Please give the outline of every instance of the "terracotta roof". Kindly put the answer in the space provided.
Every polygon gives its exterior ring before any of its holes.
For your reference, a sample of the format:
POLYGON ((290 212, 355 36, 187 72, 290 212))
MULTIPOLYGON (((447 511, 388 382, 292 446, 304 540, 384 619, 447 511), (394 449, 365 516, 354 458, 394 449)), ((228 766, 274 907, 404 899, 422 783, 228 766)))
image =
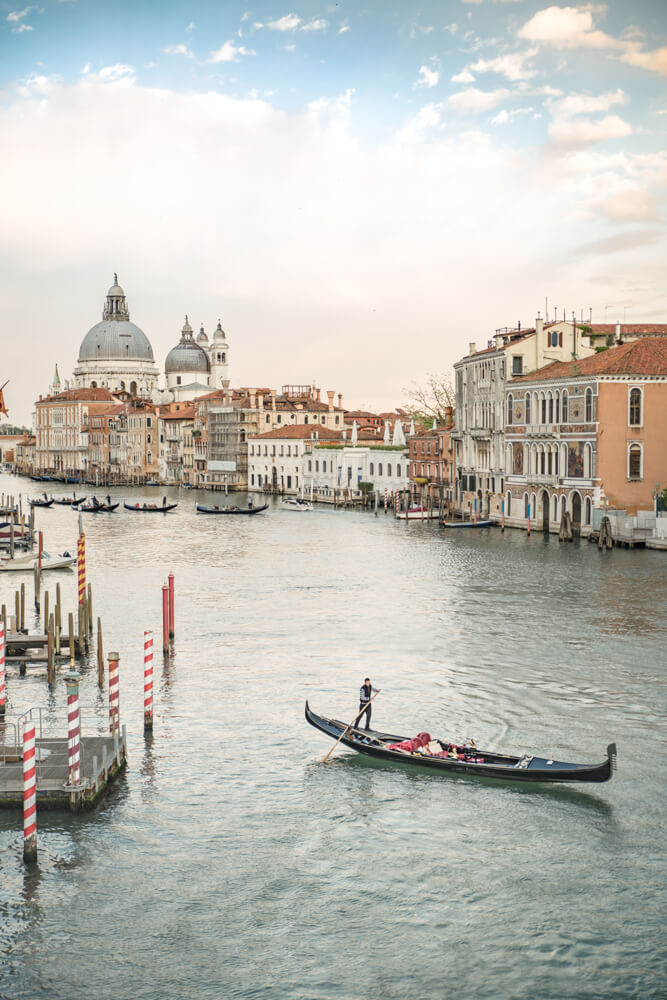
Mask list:
POLYGON ((195 408, 193 404, 184 406, 179 410, 170 412, 160 413, 160 419, 165 420, 190 420, 194 419, 195 408))
POLYGON ((111 401, 115 397, 105 388, 88 388, 86 389, 72 389, 46 397, 38 402, 36 405, 40 402, 59 401, 73 401, 77 400, 92 401, 111 401))
MULTIPOLYGON (((625 334, 630 334, 634 336, 641 335, 667 335, 667 324, 644 324, 646 323, 633 324, 621 323, 620 328, 621 337, 625 334)), ((616 324, 600 323, 594 323, 589 325, 595 334, 615 334, 617 329, 616 324)))
POLYGON ((114 405, 102 408, 96 408, 90 416, 110 416, 119 414, 125 412, 126 408, 126 404, 116 404, 114 405))
POLYGON ((307 424, 300 424, 296 425, 286 425, 280 428, 276 428, 263 434, 253 435, 249 438, 252 440, 263 439, 299 439, 308 440, 317 435, 319 440, 336 441, 340 441, 341 437, 340 432, 334 431, 322 426, 307 424))
POLYGON ((539 381, 598 375, 613 375, 646 376, 667 375, 667 337, 646 337, 614 347, 583 359, 567 362, 557 362, 524 376, 514 378, 511 383, 539 381))

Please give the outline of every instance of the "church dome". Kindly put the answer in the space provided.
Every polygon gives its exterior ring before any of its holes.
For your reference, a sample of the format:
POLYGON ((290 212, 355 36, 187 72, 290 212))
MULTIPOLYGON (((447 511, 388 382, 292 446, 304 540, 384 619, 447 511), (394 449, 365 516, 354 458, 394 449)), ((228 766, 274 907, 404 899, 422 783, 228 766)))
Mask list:
POLYGON ((201 345, 204 349, 208 345, 209 341, 208 342, 208 337, 206 333, 202 323, 199 334, 197 338, 197 344, 201 345))
POLYGON ((206 374, 210 373, 210 363, 207 353, 194 341, 192 329, 186 315, 180 342, 168 353, 165 363, 165 372, 167 376, 171 374, 188 373, 195 374, 199 373, 206 374))
POLYGON ((79 363, 89 361, 124 360, 154 361, 153 351, 149 341, 144 332, 129 319, 129 312, 124 291, 118 284, 116 275, 114 275, 114 283, 109 290, 103 312, 103 318, 88 331, 81 344, 78 359, 79 363))

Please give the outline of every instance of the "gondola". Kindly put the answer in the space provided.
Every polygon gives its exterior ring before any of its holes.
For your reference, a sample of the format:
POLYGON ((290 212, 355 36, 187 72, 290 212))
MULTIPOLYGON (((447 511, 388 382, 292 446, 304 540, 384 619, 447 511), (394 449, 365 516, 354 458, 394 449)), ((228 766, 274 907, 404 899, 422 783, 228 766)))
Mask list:
POLYGON ((124 502, 124 509, 134 512, 151 513, 165 513, 174 510, 178 505, 177 503, 164 505, 148 504, 138 505, 140 504, 130 505, 124 502))
POLYGON ((60 505, 73 506, 77 506, 85 502, 86 497, 82 497, 78 498, 74 497, 71 498, 65 497, 61 498, 54 498, 55 504, 60 505))
POLYGON ((222 507, 201 505, 196 503, 196 513, 210 514, 215 515, 219 514, 236 515, 252 515, 260 513, 268 509, 268 503, 258 507, 246 508, 235 506, 222 507))
POLYGON ((423 767, 454 775, 475 775, 484 777, 536 782, 603 782, 609 780, 616 767, 616 744, 612 743, 607 746, 607 759, 601 763, 592 765, 571 763, 530 755, 513 756, 479 749, 473 745, 453 748, 451 743, 419 739, 429 734, 413 738, 349 727, 344 722, 316 715, 305 702, 305 717, 310 724, 335 740, 345 733, 340 742, 359 753, 383 760, 423 767), (432 755, 433 742, 443 746, 442 756, 432 755), (398 748, 398 744, 409 744, 416 749, 398 748))
POLYGON ((113 512, 118 508, 119 503, 108 505, 110 504, 98 504, 94 505, 89 503, 90 504, 80 504, 76 507, 72 509, 82 512, 93 512, 91 513, 113 512))
POLYGON ((33 507, 39 507, 48 508, 52 506, 54 502, 54 498, 52 497, 49 499, 32 499, 28 498, 29 504, 33 507))

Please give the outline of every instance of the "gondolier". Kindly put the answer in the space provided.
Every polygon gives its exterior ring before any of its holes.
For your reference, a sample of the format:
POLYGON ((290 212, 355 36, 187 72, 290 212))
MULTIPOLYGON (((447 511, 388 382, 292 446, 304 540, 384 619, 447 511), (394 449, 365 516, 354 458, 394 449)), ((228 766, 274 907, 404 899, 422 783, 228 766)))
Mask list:
POLYGON ((362 728, 361 724, 365 715, 366 721, 365 729, 369 731, 372 711, 372 707, 370 703, 373 695, 379 693, 380 689, 376 689, 371 686, 370 678, 367 677, 360 689, 360 701, 359 708, 360 714, 357 721, 357 728, 362 728))

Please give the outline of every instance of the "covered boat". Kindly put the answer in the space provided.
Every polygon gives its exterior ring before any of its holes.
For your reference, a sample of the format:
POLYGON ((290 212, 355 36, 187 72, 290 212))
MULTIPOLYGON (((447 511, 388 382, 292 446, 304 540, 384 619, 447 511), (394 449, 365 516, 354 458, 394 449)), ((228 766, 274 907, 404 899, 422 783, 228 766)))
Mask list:
POLYGON ((154 513, 158 512, 165 513, 174 510, 178 505, 177 503, 169 504, 151 504, 147 503, 131 505, 124 503, 124 508, 129 511, 154 513))
POLYGON ((268 503, 258 507, 249 507, 245 508, 236 506, 229 506, 223 507, 213 506, 209 506, 197 503, 196 508, 197 513, 209 514, 252 515, 260 513, 268 509, 268 503))
POLYGON ((335 740, 339 740, 346 746, 362 754, 383 760, 429 768, 456 775, 461 774, 534 782, 603 782, 609 780, 616 766, 616 743, 608 744, 606 760, 598 764, 577 764, 531 755, 509 755, 478 749, 470 740, 467 745, 455 745, 450 742, 433 739, 426 732, 412 738, 398 735, 358 729, 338 720, 322 717, 313 712, 306 701, 305 717, 310 724, 335 740))

